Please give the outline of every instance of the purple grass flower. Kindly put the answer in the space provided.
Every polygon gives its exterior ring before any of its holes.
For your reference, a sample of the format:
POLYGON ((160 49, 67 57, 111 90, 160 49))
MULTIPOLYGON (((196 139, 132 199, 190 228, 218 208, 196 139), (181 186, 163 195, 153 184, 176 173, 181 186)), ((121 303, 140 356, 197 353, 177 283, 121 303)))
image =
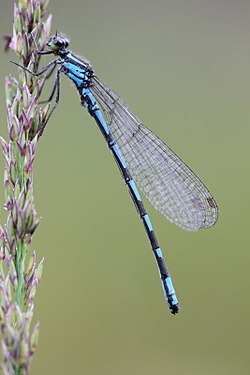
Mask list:
MULTIPOLYGON (((25 375, 29 373, 30 363, 37 347, 39 332, 39 323, 36 324, 32 331, 31 326, 34 310, 34 300, 38 285, 41 279, 44 259, 38 262, 36 252, 29 253, 32 237, 40 221, 35 209, 33 191, 33 169, 38 140, 38 132, 46 115, 47 107, 41 109, 38 105, 38 100, 44 84, 45 77, 36 78, 19 68, 17 78, 10 76, 6 77, 5 85, 6 93, 7 119, 9 137, 8 141, 0 137, 5 163, 4 182, 5 202, 4 207, 7 212, 7 221, 0 229, 0 327, 2 334, 2 340, 1 344, 3 356, 2 371, 5 375, 25 375)), ((13 35, 5 35, 6 50, 13 50, 17 56, 18 63, 27 67, 33 71, 37 71, 40 57, 34 53, 34 37, 39 49, 43 49, 50 33, 51 21, 51 15, 47 16, 46 11, 48 0, 19 0, 14 6, 13 35)))

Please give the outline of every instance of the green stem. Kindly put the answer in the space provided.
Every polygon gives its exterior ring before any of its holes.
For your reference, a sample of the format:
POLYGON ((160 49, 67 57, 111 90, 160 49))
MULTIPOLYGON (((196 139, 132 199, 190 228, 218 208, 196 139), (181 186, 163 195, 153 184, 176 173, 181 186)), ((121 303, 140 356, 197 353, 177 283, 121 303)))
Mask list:
POLYGON ((15 375, 23 375, 23 370, 20 366, 16 366, 15 365, 14 370, 15 375))
POLYGON ((15 261, 16 272, 17 272, 18 285, 15 292, 15 298, 16 302, 22 310, 24 299, 24 287, 25 283, 24 276, 24 271, 25 251, 25 245, 23 241, 19 240, 17 243, 17 245, 15 261))

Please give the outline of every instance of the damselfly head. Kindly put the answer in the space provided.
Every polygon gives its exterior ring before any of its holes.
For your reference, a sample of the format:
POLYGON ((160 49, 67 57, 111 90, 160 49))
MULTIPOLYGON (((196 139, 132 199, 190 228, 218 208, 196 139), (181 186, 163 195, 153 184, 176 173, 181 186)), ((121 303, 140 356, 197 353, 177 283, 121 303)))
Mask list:
POLYGON ((50 38, 47 44, 48 48, 54 52, 56 53, 60 50, 63 50, 67 48, 69 44, 69 40, 66 36, 62 35, 57 35, 57 32, 55 35, 50 38))

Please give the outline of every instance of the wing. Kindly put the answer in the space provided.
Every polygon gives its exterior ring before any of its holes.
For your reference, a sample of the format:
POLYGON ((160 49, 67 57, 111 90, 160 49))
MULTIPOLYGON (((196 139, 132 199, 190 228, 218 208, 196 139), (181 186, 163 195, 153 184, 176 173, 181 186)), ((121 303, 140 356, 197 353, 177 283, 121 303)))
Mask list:
POLYGON ((174 152, 152 132, 142 124, 128 108, 121 98, 96 76, 93 76, 93 84, 90 89, 95 98, 102 108, 105 119, 114 139, 117 143, 126 162, 129 170, 133 178, 141 190, 154 207, 172 222, 186 230, 194 231, 200 228, 208 228, 216 223, 218 216, 218 209, 215 200, 208 190, 200 180, 174 152))

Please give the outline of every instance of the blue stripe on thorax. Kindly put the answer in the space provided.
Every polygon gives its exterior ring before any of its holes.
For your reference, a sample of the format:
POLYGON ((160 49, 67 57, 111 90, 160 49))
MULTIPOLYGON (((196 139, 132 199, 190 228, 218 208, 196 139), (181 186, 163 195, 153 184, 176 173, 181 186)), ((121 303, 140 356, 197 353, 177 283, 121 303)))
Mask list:
POLYGON ((67 75, 71 80, 75 82, 75 83, 79 88, 82 84, 83 82, 83 79, 81 78, 77 78, 75 75, 71 73, 67 73, 67 75))
POLYGON ((86 69, 82 69, 78 66, 70 62, 65 62, 63 65, 68 69, 70 73, 72 73, 79 78, 83 78, 81 79, 84 80, 86 79, 86 69))
POLYGON ((84 65, 87 69, 87 64, 86 64, 80 59, 81 58, 75 57, 70 51, 67 55, 68 58, 74 61, 79 64, 84 65))

